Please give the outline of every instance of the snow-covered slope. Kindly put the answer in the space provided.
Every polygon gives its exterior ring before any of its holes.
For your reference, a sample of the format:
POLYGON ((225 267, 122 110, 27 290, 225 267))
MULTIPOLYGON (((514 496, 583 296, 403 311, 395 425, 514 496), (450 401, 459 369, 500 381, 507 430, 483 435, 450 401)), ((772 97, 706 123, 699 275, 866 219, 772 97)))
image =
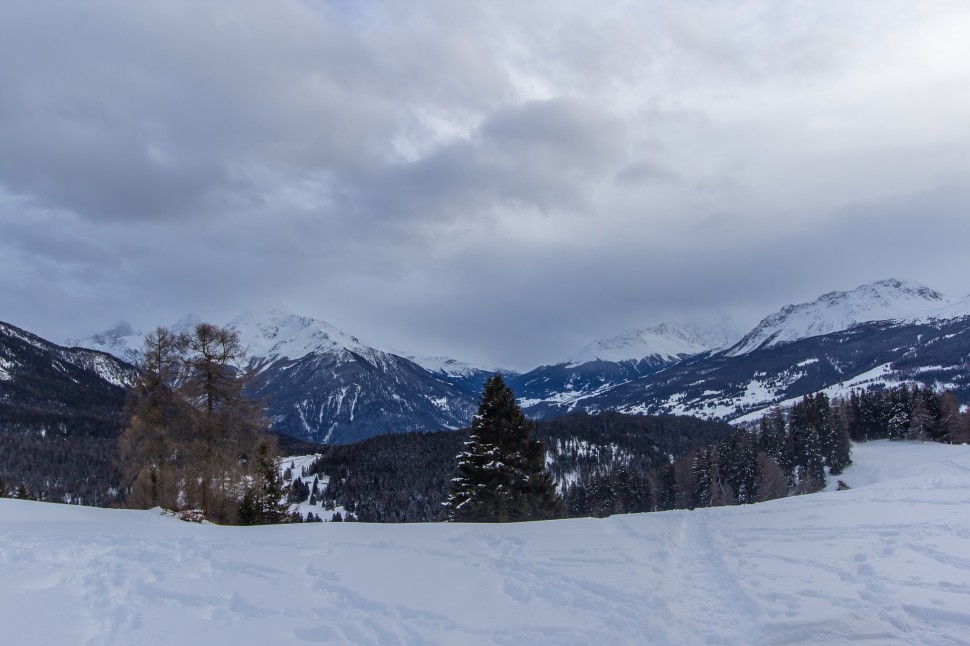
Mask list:
POLYGON ((430 372, 454 378, 464 378, 475 375, 482 374, 490 375, 501 370, 455 359, 447 356, 431 355, 425 355, 391 349, 387 351, 407 359, 424 368, 430 372))
POLYGON ((906 319, 940 309, 950 303, 950 299, 937 291, 914 282, 895 279, 888 279, 861 286, 848 292, 833 292, 823 295, 813 302, 787 306, 762 320, 758 326, 727 351, 727 356, 738 356, 761 348, 775 346, 805 338, 818 336, 848 329, 860 323, 893 319, 906 319))
POLYGON ((326 322, 273 309, 264 309, 239 314, 227 326, 239 332, 241 342, 247 348, 249 356, 267 362, 282 358, 298 359, 311 353, 350 352, 373 357, 376 350, 362 343, 354 336, 348 335, 326 322))
POLYGON ((505 644, 966 644, 970 628, 970 471, 970 448, 925 444, 882 443, 857 451, 856 461, 923 465, 920 471, 883 472, 886 479, 847 491, 816 494, 746 506, 495 526, 459 524, 397 525, 334 523, 244 528, 188 524, 151 512, 111 510, 0 500, 0 619, 6 644, 232 644, 236 643, 505 644))
POLYGON ((970 317, 970 294, 962 299, 949 303, 938 309, 936 309, 904 319, 914 323, 923 323, 944 320, 964 319, 970 317))
POLYGON ((567 360, 568 365, 579 365, 596 360, 615 362, 639 360, 648 357, 669 361, 711 350, 720 349, 737 340, 732 329, 723 327, 707 327, 685 324, 664 323, 647 329, 625 331, 612 338, 598 340, 589 344, 567 360))

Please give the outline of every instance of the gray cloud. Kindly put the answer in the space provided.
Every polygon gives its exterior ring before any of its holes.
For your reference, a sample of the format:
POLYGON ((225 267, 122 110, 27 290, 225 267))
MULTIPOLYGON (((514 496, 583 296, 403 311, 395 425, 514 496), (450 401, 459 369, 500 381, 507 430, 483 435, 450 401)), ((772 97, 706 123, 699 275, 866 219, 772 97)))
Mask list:
POLYGON ((970 12, 965 3, 847 2, 632 3, 598 7, 569 2, 412 3, 276 2, 201 3, 175 0, 34 3, 16 1, 0 4, 0 288, 6 319, 55 338, 82 336, 125 318, 142 327, 176 320, 190 310, 220 322, 247 308, 266 304, 322 318, 373 342, 523 368, 564 358, 592 338, 677 317, 717 317, 725 310, 749 324, 786 303, 892 275, 912 278, 961 296, 970 290, 962 244, 967 235, 970 65, 949 51, 962 51, 970 12))

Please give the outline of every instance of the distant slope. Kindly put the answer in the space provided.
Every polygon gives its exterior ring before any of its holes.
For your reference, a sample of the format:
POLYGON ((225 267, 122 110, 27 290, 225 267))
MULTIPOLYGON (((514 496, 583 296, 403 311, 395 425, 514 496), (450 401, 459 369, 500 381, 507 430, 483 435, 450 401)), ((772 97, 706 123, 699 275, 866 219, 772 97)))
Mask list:
POLYGON ((735 356, 724 353, 699 356, 676 365, 655 376, 629 382, 581 403, 586 410, 619 410, 624 412, 689 414, 726 419, 739 418, 817 391, 825 390, 831 395, 848 393, 851 388, 879 387, 913 381, 939 389, 953 390, 961 402, 970 403, 970 318, 930 321, 922 324, 887 321, 861 324, 847 330, 767 347, 735 356))
POLYGON ((578 410, 657 414, 682 414, 727 420, 753 417, 766 408, 821 390, 831 395, 848 393, 851 388, 880 387, 911 380, 938 389, 952 389, 963 403, 970 403, 970 298, 955 302, 940 293, 916 283, 892 279, 864 285, 848 292, 831 292, 810 303, 788 306, 767 318, 727 350, 703 352, 668 362, 592 362, 576 367, 567 364, 539 369, 517 378, 523 407, 529 415, 547 418, 578 410))
POLYGON ((585 408, 585 400, 601 395, 625 383, 648 377, 689 358, 710 350, 723 348, 737 338, 730 326, 706 327, 695 325, 666 323, 647 329, 625 331, 614 337, 599 340, 587 345, 568 360, 555 365, 543 366, 523 374, 511 376, 508 381, 521 399, 521 405, 531 415, 546 418, 585 408))
POLYGON ((117 461, 117 439, 122 423, 121 414, 127 388, 135 374, 134 367, 101 352, 58 346, 14 326, 0 322, 0 474, 14 487, 23 481, 32 492, 46 500, 70 501, 101 505, 115 502, 119 480, 117 461))

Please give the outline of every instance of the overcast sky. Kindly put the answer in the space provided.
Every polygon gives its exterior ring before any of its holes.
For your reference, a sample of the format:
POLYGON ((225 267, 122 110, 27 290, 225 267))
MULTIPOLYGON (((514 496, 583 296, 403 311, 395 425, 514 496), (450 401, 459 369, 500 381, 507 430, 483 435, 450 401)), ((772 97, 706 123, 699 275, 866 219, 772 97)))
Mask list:
POLYGON ((121 0, 4 0, 0 16, 0 319, 58 341, 102 331, 121 319, 143 328, 173 323, 189 311, 223 324, 242 311, 265 306, 323 319, 366 342, 520 369, 560 361, 593 339, 670 320, 708 320, 729 316, 743 329, 784 305, 891 276, 919 281, 958 298, 970 292, 970 5, 964 0, 629 2, 428 2, 121 0))

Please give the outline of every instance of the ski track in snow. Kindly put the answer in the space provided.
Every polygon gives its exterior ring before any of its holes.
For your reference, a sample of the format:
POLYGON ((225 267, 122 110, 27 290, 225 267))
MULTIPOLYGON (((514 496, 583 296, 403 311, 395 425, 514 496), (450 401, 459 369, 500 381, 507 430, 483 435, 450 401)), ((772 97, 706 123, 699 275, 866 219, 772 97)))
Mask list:
POLYGON ((255 643, 456 644, 969 644, 970 633, 970 451, 965 447, 878 442, 856 448, 856 463, 842 476, 853 488, 747 506, 498 526, 446 524, 398 525, 331 523, 249 528, 188 524, 150 512, 105 510, 0 499, 0 621, 7 644, 232 644, 255 643))

